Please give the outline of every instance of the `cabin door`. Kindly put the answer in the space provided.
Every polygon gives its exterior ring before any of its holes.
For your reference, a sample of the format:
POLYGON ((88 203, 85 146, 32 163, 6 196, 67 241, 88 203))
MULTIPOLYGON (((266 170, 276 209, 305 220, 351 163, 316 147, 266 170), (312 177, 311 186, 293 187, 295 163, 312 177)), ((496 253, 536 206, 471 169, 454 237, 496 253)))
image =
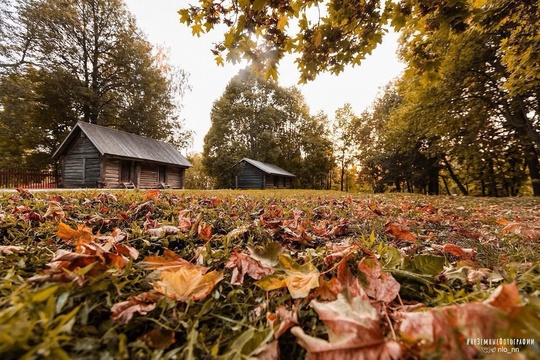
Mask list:
POLYGON ((121 182, 132 182, 132 175, 131 177, 132 171, 132 162, 130 161, 122 161, 121 164, 121 182))

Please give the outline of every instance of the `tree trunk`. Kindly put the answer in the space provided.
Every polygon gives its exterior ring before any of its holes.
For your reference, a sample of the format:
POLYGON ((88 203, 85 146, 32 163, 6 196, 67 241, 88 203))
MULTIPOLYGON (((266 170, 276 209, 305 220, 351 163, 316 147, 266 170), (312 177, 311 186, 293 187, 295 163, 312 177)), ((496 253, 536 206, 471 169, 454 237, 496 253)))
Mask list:
POLYGON ((536 150, 534 145, 530 145, 526 156, 527 162, 527 166, 529 169, 529 173, 532 185, 533 193, 534 196, 540 196, 540 163, 538 157, 538 153, 536 150))
POLYGON ((456 184, 462 193, 464 195, 468 195, 468 191, 467 190, 453 171, 451 165, 444 155, 442 159, 448 171, 449 175, 456 184))

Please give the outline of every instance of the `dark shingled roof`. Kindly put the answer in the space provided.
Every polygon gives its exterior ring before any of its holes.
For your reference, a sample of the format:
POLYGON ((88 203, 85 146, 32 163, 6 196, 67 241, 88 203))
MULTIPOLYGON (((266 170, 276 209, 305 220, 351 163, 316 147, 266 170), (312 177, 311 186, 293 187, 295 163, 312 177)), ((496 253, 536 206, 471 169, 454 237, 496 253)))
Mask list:
POLYGON ((107 155, 133 159, 150 161, 159 163, 177 165, 185 167, 191 167, 192 165, 172 144, 145 137, 122 131, 83 122, 78 122, 67 137, 53 155, 53 159, 57 158, 63 153, 74 138, 81 130, 94 145, 102 155, 107 155))
POLYGON ((264 172, 270 175, 279 175, 291 177, 295 177, 297 176, 277 166, 271 164, 265 163, 251 159, 247 158, 243 158, 240 162, 244 161, 254 166, 264 172))

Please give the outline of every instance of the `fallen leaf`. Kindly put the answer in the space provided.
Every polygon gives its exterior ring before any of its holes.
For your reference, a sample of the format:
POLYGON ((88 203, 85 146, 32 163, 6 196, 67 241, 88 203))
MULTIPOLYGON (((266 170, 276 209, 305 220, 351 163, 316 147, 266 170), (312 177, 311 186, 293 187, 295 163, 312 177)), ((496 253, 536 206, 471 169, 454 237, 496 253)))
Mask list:
POLYGON ((148 235, 156 237, 161 237, 167 235, 174 235, 180 232, 180 228, 170 225, 164 225, 160 227, 147 229, 146 232, 148 235))
POLYGON ((272 328, 274 333, 274 338, 277 339, 282 335, 290 328, 298 324, 297 309, 293 307, 290 311, 284 305, 279 305, 275 313, 267 313, 267 320, 272 328))
POLYGON ((23 251, 24 249, 23 247, 19 246, 4 245, 0 245, 0 253, 2 253, 6 255, 9 255, 14 253, 23 251))
POLYGON ((375 300, 384 302, 385 303, 389 303, 395 299, 399 292, 400 288, 400 284, 396 281, 392 275, 382 270, 382 268, 377 258, 371 257, 369 258, 363 258, 358 265, 358 269, 365 275, 369 283, 368 287, 365 290, 367 295, 375 300))
POLYGON ((396 223, 392 223, 388 222, 385 226, 386 231, 385 232, 399 241, 416 242, 417 238, 417 237, 408 230, 407 227, 401 224, 396 223))
POLYGON ((216 284, 223 279, 223 274, 216 271, 212 271, 205 274, 203 269, 191 266, 192 267, 182 267, 174 272, 170 271, 166 271, 161 274, 160 280, 154 283, 154 289, 158 292, 178 301, 199 300, 207 296, 216 284))
POLYGON ((157 201, 159 198, 161 194, 161 191, 158 189, 151 189, 153 190, 148 190, 146 194, 143 196, 142 201, 152 200, 157 201))
POLYGON ((225 266, 225 267, 233 269, 231 284, 236 285, 242 285, 243 283, 245 274, 248 274, 252 279, 258 280, 272 273, 273 273, 273 269, 269 267, 262 266, 258 261, 246 254, 234 251, 225 266))
POLYGON ((451 244, 446 244, 443 246, 435 244, 433 244, 432 247, 443 252, 452 254, 462 259, 466 259, 473 260, 475 255, 477 250, 468 248, 463 248, 457 245, 451 244))
POLYGON ((499 337, 499 332, 509 328, 511 322, 507 315, 520 306, 520 300, 516 284, 501 285, 497 288, 490 298, 483 302, 477 302, 434 308, 427 311, 407 313, 401 312, 398 316, 402 319, 399 329, 403 339, 411 344, 422 343, 422 348, 426 353, 444 353, 447 358, 457 358, 471 359, 480 354, 478 347, 468 345, 465 339, 490 339, 499 337))
POLYGON ((202 239, 207 242, 210 241, 210 240, 212 236, 212 225, 204 222, 200 222, 198 228, 198 236, 202 239))
POLYGON ((275 274, 267 276, 254 284, 267 291, 274 290, 286 286, 293 299, 308 297, 310 290, 319 287, 319 272, 314 265, 307 261, 304 265, 300 265, 287 255, 279 254, 279 260, 278 265, 273 269, 277 271, 275 274))
POLYGON ((111 308, 111 318, 117 323, 121 325, 127 324, 131 320, 135 313, 145 315, 156 307, 156 303, 162 296, 150 292, 146 292, 141 294, 131 297, 126 301, 114 304, 111 308))
POLYGON ((175 343, 175 333, 174 331, 158 328, 160 329, 154 329, 148 332, 141 337, 141 341, 142 340, 149 346, 157 349, 164 350, 171 346, 171 345, 175 343))
POLYGON ((505 234, 510 232, 519 235, 523 236, 532 240, 536 240, 540 239, 540 227, 535 226, 530 224, 519 222, 512 222, 514 223, 509 223, 502 229, 502 233, 505 234))
POLYGON ((340 293, 335 301, 323 303, 313 299, 310 304, 315 310, 328 329, 328 341, 308 335, 298 326, 292 328, 291 332, 297 337, 299 344, 307 350, 309 358, 313 360, 337 359, 346 359, 365 360, 378 359, 382 360, 389 359, 398 359, 402 353, 398 342, 387 340, 380 327, 380 318, 376 309, 367 301, 358 296, 348 299, 340 293))
POLYGON ((56 221, 60 222, 65 216, 65 214, 61 206, 58 202, 54 201, 50 201, 49 204, 48 208, 44 216, 42 217, 46 218, 51 217, 56 221))
POLYGON ((157 270, 166 271, 174 271, 187 266, 195 266, 182 258, 177 254, 170 250, 165 247, 163 256, 147 256, 137 265, 145 269, 157 270))

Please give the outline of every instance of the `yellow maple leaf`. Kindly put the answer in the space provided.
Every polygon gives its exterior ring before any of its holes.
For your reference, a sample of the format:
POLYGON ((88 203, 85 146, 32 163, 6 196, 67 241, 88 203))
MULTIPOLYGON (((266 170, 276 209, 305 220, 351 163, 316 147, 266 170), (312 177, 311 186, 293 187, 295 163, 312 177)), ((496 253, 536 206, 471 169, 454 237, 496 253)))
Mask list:
POLYGON ((223 279, 223 274, 214 270, 203 275, 203 270, 196 267, 183 267, 174 272, 167 271, 162 273, 159 281, 154 283, 154 289, 158 292, 178 301, 199 300, 207 296, 216 284, 223 279))

